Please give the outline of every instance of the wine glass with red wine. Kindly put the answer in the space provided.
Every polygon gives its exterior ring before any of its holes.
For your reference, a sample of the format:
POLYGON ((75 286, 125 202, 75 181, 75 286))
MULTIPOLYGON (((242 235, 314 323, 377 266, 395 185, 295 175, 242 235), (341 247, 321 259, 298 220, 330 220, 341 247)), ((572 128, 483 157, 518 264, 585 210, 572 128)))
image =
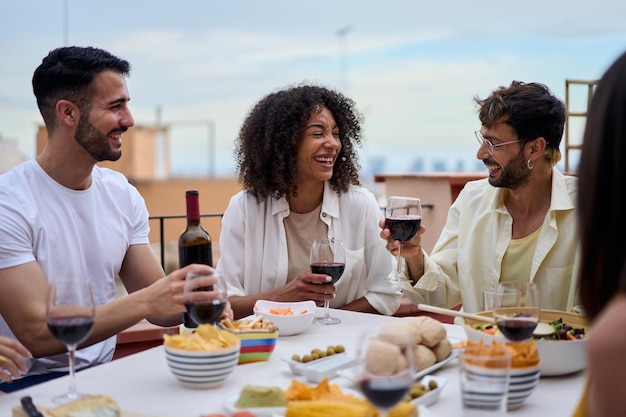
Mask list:
POLYGON ((186 276, 184 291, 184 300, 188 315, 199 325, 204 324, 215 324, 221 316, 227 304, 227 293, 225 283, 218 276, 211 274, 198 274, 190 271, 186 276), (218 279, 215 283, 214 277, 218 279))
POLYGON ((410 281, 402 274, 401 261, 401 253, 403 245, 412 238, 414 237, 420 228, 422 216, 421 202, 419 198, 396 196, 391 196, 388 200, 387 206, 385 212, 385 227, 390 231, 392 239, 400 241, 400 246, 398 250, 396 270, 388 279, 396 282, 403 282, 410 281))
POLYGON ((535 283, 513 282, 503 282, 498 284, 495 295, 493 315, 497 326, 500 331, 508 340, 515 341, 522 341, 528 339, 533 333, 539 321, 540 312, 538 288, 535 283))
POLYGON ((78 345, 85 341, 92 332, 95 320, 95 305, 90 282, 84 277, 63 276, 53 279, 48 286, 46 317, 47 321, 47 326, 52 335, 60 342, 65 345, 68 351, 69 361, 70 386, 66 393, 53 397, 53 402, 60 404, 66 403, 87 395, 77 391, 76 387, 75 364, 75 353, 78 345))
MULTIPOLYGON (((310 263, 311 271, 316 274, 324 274, 330 276, 333 284, 337 283, 343 273, 345 268, 346 258, 344 246, 342 241, 335 239, 330 240, 326 239, 315 240, 312 245, 310 253, 310 263)), ((339 318, 330 316, 329 305, 329 300, 325 300, 324 305, 324 316, 314 318, 315 323, 328 325, 341 323, 339 318)))
POLYGON ((383 340, 365 333, 360 336, 359 349, 357 353, 359 360, 357 367, 357 383, 360 390, 370 403, 377 409, 379 417, 386 417, 391 410, 406 397, 414 381, 415 371, 413 345, 413 340, 407 335, 399 335, 393 343, 387 340, 383 340))

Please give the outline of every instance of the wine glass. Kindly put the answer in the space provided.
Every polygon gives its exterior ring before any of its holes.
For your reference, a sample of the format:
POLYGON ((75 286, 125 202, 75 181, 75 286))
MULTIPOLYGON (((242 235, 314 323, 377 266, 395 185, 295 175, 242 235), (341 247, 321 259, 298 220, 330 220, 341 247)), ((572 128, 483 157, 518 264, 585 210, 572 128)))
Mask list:
POLYGON ((357 353, 359 360, 357 367, 357 386, 371 404, 377 409, 379 417, 386 417, 391 409, 405 398, 413 383, 415 374, 413 344, 408 335, 399 335, 393 343, 365 333, 360 336, 359 349, 357 353))
POLYGON ((69 402, 87 395, 77 391, 76 387, 75 364, 75 354, 77 346, 86 340, 91 333, 95 322, 95 305, 90 282, 84 277, 63 276, 56 278, 49 283, 48 287, 46 317, 48 329, 55 338, 66 346, 69 354, 69 364, 70 383, 69 390, 65 393, 54 397, 52 401, 59 404, 69 402))
MULTIPOLYGON (((345 268, 346 259, 344 246, 342 241, 335 239, 330 240, 326 239, 314 240, 310 252, 310 261, 311 271, 316 274, 324 274, 329 275, 332 279, 333 285, 339 280, 343 273, 345 268)), ((324 316, 314 318, 314 323, 328 325, 337 324, 341 322, 339 318, 330 316, 329 305, 329 300, 325 300, 324 305, 324 316)))
POLYGON ((421 202, 419 198, 409 197, 391 196, 388 200, 385 215, 385 227, 389 229, 392 239, 400 241, 400 246, 398 250, 396 270, 389 278, 390 281, 399 282, 410 281, 402 274, 401 263, 400 261, 402 248, 405 243, 415 236, 420 228, 422 215, 421 202))
POLYGON ((184 290, 184 301, 188 314, 197 325, 206 324, 215 324, 221 316, 227 304, 227 292, 224 281, 217 276, 212 274, 199 274, 192 272, 188 272, 186 276, 184 290), (217 277, 217 281, 213 283, 213 277, 217 277))
POLYGON ((498 284, 495 295, 493 314, 497 326, 500 331, 508 340, 515 341, 521 341, 525 340, 531 336, 538 324, 540 312, 538 288, 535 283, 511 282, 504 282, 498 284))

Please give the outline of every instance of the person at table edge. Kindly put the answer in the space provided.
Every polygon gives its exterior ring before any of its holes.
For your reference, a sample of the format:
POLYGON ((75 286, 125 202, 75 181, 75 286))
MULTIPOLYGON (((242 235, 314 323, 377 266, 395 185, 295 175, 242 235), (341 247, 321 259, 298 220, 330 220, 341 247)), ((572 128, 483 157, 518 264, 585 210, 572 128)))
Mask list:
MULTIPOLYGON (((486 99, 475 98, 482 127, 475 133, 479 146, 476 156, 488 168, 488 178, 468 182, 450 208, 444 227, 430 254, 421 249, 420 240, 428 225, 422 226, 416 237, 403 246, 402 254, 405 274, 412 282, 400 284, 406 297, 416 304, 422 303, 451 308, 460 304, 465 312, 482 311, 482 291, 495 289, 499 281, 535 282, 539 287, 541 308, 569 311, 578 305, 577 280, 579 265, 579 242, 575 211, 577 177, 562 174, 556 166, 561 157, 559 146, 563 133, 566 111, 564 104, 544 84, 513 81, 509 86, 496 88, 486 99)), ((400 244, 391 237, 382 220, 380 234, 393 254, 400 244)))
POLYGON ((25 377, 9 384, 1 382, 0 391, 10 391, 65 374, 68 366, 67 348, 53 337, 46 325, 46 294, 49 281, 67 274, 81 276, 90 281, 97 306, 94 328, 88 339, 76 352, 77 370, 111 360, 116 346, 116 334, 145 318, 157 325, 172 326, 182 322, 184 279, 188 271, 212 273, 213 269, 205 265, 191 265, 166 276, 149 243, 148 212, 142 197, 121 173, 95 165, 99 161, 120 159, 122 135, 135 124, 128 105, 130 98, 125 78, 131 72, 129 63, 99 48, 74 46, 52 49, 35 71, 32 82, 34 93, 48 133, 48 141, 44 149, 35 159, 24 162, 0 176, 0 323, 0 334, 20 341, 32 354, 25 377), (117 298, 115 277, 120 277, 129 295, 117 298))

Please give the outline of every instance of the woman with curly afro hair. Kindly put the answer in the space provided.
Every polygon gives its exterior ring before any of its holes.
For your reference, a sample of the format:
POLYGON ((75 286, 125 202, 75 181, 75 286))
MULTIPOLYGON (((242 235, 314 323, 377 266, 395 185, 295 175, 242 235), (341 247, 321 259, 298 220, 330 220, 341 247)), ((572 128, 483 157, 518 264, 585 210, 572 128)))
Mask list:
POLYGON ((386 279, 392 267, 393 259, 378 236, 378 222, 383 216, 373 194, 360 186, 358 177, 359 165, 355 147, 362 144, 361 116, 352 100, 328 88, 311 85, 297 85, 268 94, 253 107, 241 127, 235 150, 239 179, 245 189, 233 196, 223 216, 220 240, 220 258, 216 270, 227 281, 229 297, 236 319, 251 314, 256 300, 293 301, 313 300, 319 305, 329 299, 331 307, 392 315, 400 304, 401 292, 386 279), (309 253, 313 239, 342 239, 346 250, 346 268, 340 280, 334 286, 328 276, 310 272, 309 253))

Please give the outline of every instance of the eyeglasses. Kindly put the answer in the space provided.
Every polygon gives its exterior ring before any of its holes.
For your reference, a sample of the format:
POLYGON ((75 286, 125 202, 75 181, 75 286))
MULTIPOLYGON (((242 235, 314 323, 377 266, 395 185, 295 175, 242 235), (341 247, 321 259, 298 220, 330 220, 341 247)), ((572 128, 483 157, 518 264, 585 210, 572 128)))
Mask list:
POLYGON ((481 131, 474 131, 475 135, 480 145, 486 144, 489 152, 493 157, 494 153, 494 149, 495 149, 502 146, 508 145, 514 143, 524 141, 522 140, 516 140, 502 143, 494 145, 492 142, 484 138, 480 132, 481 131))

